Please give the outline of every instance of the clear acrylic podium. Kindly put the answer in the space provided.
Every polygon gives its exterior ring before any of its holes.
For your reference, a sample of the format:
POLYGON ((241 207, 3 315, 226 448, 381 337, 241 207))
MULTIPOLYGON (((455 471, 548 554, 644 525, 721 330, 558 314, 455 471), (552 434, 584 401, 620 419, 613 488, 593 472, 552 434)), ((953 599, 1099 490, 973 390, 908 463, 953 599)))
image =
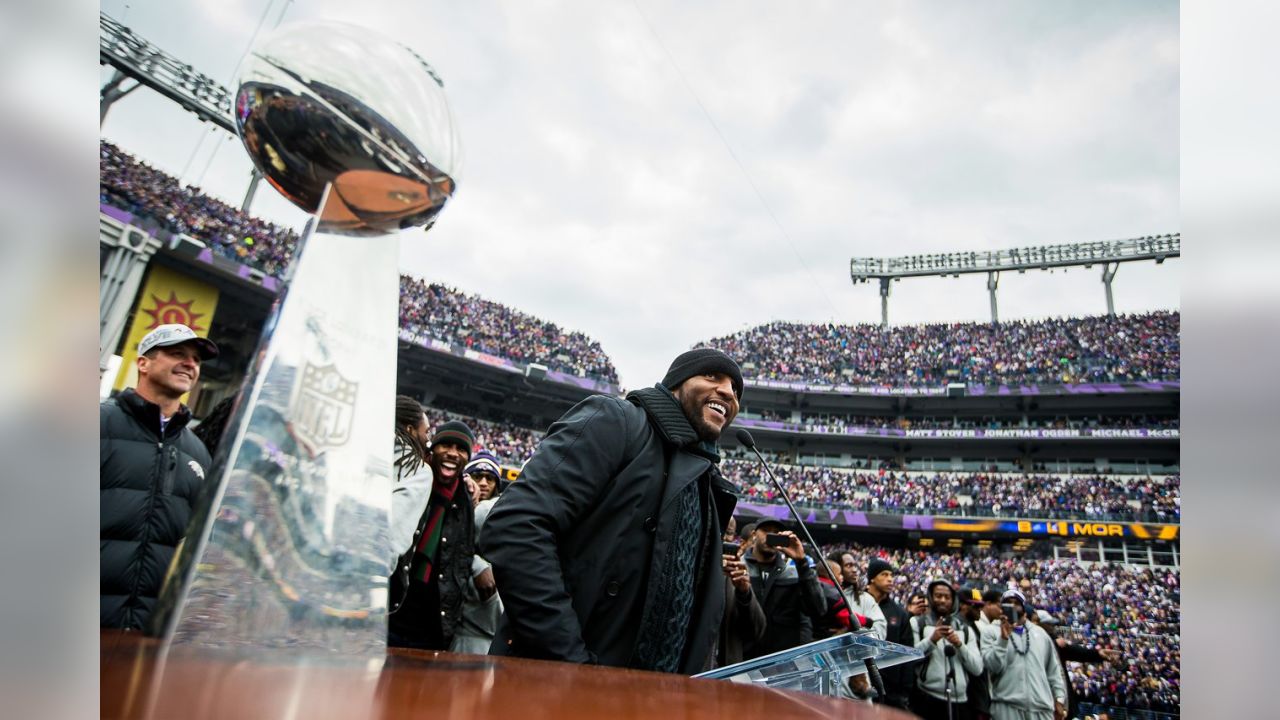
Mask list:
POLYGON ((924 653, 916 648, 878 639, 870 630, 864 630, 817 641, 699 674, 693 677, 728 680, 732 682, 788 690, 793 690, 828 696, 848 696, 847 679, 852 676, 867 673, 865 660, 872 659, 880 671, 900 664, 917 662, 924 658, 924 653))

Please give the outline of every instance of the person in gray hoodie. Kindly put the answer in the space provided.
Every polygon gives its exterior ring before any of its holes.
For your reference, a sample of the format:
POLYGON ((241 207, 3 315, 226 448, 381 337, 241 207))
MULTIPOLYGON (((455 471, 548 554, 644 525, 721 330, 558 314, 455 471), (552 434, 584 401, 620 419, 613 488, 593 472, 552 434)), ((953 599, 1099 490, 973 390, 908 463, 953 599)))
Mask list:
POLYGON ((910 624, 915 647, 926 654, 918 669, 915 689, 910 701, 911 711, 928 720, 935 718, 944 720, 968 718, 967 688, 968 676, 981 674, 983 667, 977 632, 971 630, 955 612, 955 589, 948 580, 936 579, 929 583, 926 593, 930 601, 930 611, 911 619, 910 624), (949 716, 948 697, 951 702, 949 716))
POLYGON ((998 623, 998 630, 990 631, 983 639, 983 659, 991 681, 991 718, 995 720, 1062 720, 1067 716, 1066 689, 1053 641, 1045 631, 1035 624, 1026 622, 1029 606, 1023 594, 1015 589, 1003 593, 1002 600, 1017 612, 1014 618, 1002 617, 998 623))

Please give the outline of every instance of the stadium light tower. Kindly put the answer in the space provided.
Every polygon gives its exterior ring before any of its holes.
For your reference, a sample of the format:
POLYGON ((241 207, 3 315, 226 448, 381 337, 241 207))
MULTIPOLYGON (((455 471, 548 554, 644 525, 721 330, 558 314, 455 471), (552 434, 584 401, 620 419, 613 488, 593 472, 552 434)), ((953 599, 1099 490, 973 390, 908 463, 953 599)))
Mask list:
POLYGON ((997 291, 1001 272, 1015 270, 1022 273, 1028 270, 1075 266, 1091 267, 1095 264, 1101 265, 1108 315, 1115 316, 1112 285, 1120 263, 1151 260, 1159 264, 1168 258, 1180 256, 1180 233, 1109 241, 1101 241, 1029 247, 992 251, 978 251, 914 255, 892 258, 853 258, 850 262, 851 280, 855 284, 879 280, 883 326, 888 326, 888 301, 892 283, 904 277, 946 276, 957 277, 962 274, 987 273, 987 288, 990 295, 992 323, 998 322, 997 291))
MULTIPOLYGON (((100 63, 112 66, 116 71, 100 92, 100 126, 114 103, 141 86, 148 87, 197 116, 200 120, 212 123, 234 136, 236 132, 231 110, 231 95, 226 87, 152 44, 104 13, 100 13, 100 63), (134 85, 122 87, 126 79, 133 79, 134 85)), ((241 211, 248 212, 261 177, 255 167, 241 207, 241 211)))

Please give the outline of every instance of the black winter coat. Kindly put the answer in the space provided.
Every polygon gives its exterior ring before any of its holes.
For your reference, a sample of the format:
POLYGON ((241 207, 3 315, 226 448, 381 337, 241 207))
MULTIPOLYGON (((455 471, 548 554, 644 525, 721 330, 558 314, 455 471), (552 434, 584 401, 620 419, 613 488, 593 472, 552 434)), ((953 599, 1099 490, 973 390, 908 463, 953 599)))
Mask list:
POLYGON ((767 564, 756 560, 749 551, 744 557, 750 575, 754 593, 759 598, 767 619, 766 632, 759 641, 745 648, 744 657, 750 659, 811 642, 814 638, 814 618, 820 618, 826 609, 826 601, 814 568, 806 561, 793 562, 780 552, 776 553, 773 563, 767 564))
POLYGON ((184 405, 169 421, 161 438, 159 406, 145 400, 130 388, 100 404, 100 623, 102 627, 145 629, 173 555, 187 531, 194 503, 203 491, 212 460, 203 443, 186 427, 192 415, 184 405))
MULTIPOLYGON (((671 502, 690 482, 706 483, 712 499, 711 521, 721 534, 737 502, 736 489, 722 477, 670 393, 660 386, 632 392, 628 401, 599 395, 586 398, 553 425, 518 479, 500 496, 487 520, 479 550, 491 564, 505 609, 490 653, 624 667, 631 661, 644 609, 650 567, 659 567, 671 542, 675 519, 671 502)), ((717 632, 724 615, 725 589, 718 542, 704 550, 681 672, 689 675, 707 669, 713 661, 717 632)))
MULTIPOLYGON (((915 664, 905 663, 881 671, 888 697, 883 700, 888 704, 905 709, 915 684, 915 664)), ((910 624, 911 615, 900 605, 887 596, 878 604, 886 618, 886 640, 914 648, 915 641, 910 624)))
POLYGON ((467 584, 472 582, 471 568, 475 547, 474 512, 464 482, 459 478, 456 491, 442 518, 441 540, 432 569, 438 573, 439 616, 427 618, 410 614, 420 604, 409 597, 409 593, 430 592, 426 584, 410 580, 409 575, 416 546, 429 519, 431 508, 430 503, 420 517, 410 548, 401 555, 389 581, 390 612, 389 623, 392 630, 402 635, 416 639, 427 637, 422 631, 422 624, 439 622, 444 649, 448 648, 461 621, 464 595, 467 584))

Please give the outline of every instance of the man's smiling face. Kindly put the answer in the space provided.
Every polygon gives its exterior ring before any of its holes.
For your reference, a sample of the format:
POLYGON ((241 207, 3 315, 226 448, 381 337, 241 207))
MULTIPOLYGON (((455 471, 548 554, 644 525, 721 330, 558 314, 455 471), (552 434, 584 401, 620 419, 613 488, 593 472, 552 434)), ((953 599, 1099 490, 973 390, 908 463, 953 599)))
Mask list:
POLYGON ((691 377, 679 385, 673 393, 700 439, 714 443, 735 418, 739 408, 739 404, 730 376, 719 371, 691 377))
POLYGON ((470 457, 470 450, 452 439, 441 439, 431 447, 430 463, 435 477, 448 482, 460 477, 463 469, 470 457))
POLYGON ((200 376, 201 362, 197 347, 190 342, 177 345, 155 348, 139 359, 138 370, 142 378, 139 383, 149 390, 146 396, 153 394, 168 397, 177 397, 192 390, 200 376))

